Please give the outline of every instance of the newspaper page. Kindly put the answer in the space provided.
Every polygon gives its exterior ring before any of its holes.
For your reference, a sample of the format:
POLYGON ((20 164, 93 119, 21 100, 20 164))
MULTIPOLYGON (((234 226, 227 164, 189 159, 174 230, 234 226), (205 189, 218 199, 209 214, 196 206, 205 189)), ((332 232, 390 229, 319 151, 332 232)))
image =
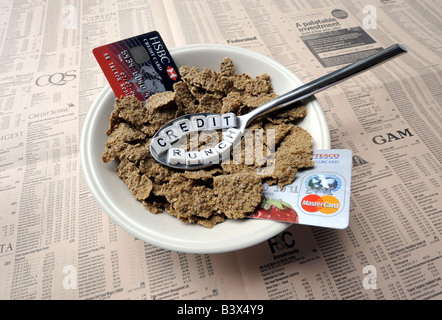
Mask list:
POLYGON ((2 206, 0 221, 0 299, 7 299, 387 299, 440 299, 442 266, 440 245, 441 223, 440 205, 441 151, 440 40, 442 7, 437 2, 387 1, 372 3, 365 1, 202 1, 187 0, 165 1, 111 1, 101 2, 64 0, 43 2, 27 1, 5 1, 0 4, 1 82, 0 111, 0 195, 2 206), (111 221, 101 209, 90 192, 81 172, 79 151, 80 131, 90 106, 107 83, 92 55, 92 48, 157 29, 169 47, 198 43, 217 43, 244 47, 274 58, 307 82, 394 43, 401 43, 409 50, 408 54, 317 95, 329 123, 333 148, 352 149, 353 169, 350 226, 344 230, 292 225, 282 233, 256 246, 235 252, 209 255, 187 254, 161 249, 136 239, 111 221))
POLYGON ((230 6, 224 2, 216 7, 212 1, 177 1, 174 6, 181 12, 187 12, 177 27, 193 29, 185 39, 185 43, 214 41, 249 48, 271 56, 289 68, 302 79, 307 82, 395 43, 401 43, 409 50, 408 54, 317 95, 330 127, 333 148, 345 148, 353 150, 353 168, 350 227, 344 231, 293 225, 280 235, 259 246, 237 253, 249 297, 277 299, 441 299, 440 202, 441 151, 440 44, 441 19, 437 17, 442 7, 435 2, 387 1, 372 3, 365 1, 325 1, 319 2, 297 1, 236 1, 237 6, 230 6), (215 23, 219 28, 206 29, 206 33, 198 32, 197 27, 215 23), (200 24, 196 24, 198 12, 206 12, 200 24))
POLYGON ((107 83, 92 55, 94 47, 157 29, 171 49, 174 45, 162 3, 158 1, 107 1, 103 3, 88 1, 56 1, 47 2, 21 1, 1 1, 0 20, 1 57, 0 134, 0 194, 1 200, 0 235, 0 299, 200 299, 245 297, 241 275, 237 272, 235 255, 222 257, 223 268, 220 273, 216 265, 218 258, 207 255, 189 255, 161 249, 136 239, 121 229, 104 214, 90 192, 81 172, 79 150, 81 128, 90 106, 107 83))

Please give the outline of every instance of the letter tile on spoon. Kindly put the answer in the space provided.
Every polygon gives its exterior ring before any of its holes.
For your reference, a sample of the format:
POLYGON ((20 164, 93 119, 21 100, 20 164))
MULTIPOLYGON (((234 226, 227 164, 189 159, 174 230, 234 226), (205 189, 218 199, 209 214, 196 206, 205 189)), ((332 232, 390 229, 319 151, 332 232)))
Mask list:
POLYGON ((208 117, 207 115, 208 123, 208 128, 211 130, 221 129, 222 127, 221 120, 221 116, 219 115, 209 115, 208 117))
POLYGON ((202 162, 205 164, 210 164, 208 163, 217 164, 219 163, 220 154, 214 149, 216 148, 208 148, 200 151, 202 158, 202 162))
POLYGON ((233 113, 227 113, 221 115, 222 128, 227 128, 236 127, 236 115, 233 113))
POLYGON ((223 159, 230 154, 230 152, 232 145, 230 142, 222 140, 222 141, 215 146, 215 150, 220 154, 222 159, 223 159))
POLYGON ((238 142, 241 137, 241 132, 239 129, 233 128, 228 128, 227 130, 223 132, 223 140, 225 140, 229 142, 233 145, 234 145, 238 142))
POLYGON ((208 126, 207 122, 207 118, 204 116, 194 116, 190 118, 191 124, 191 131, 199 131, 206 130, 208 126))
POLYGON ((174 125, 178 130, 178 131, 181 136, 185 135, 191 131, 191 124, 189 119, 180 119, 174 123, 174 125))
POLYGON ((156 136, 158 137, 153 138, 151 142, 151 145, 154 150, 159 154, 163 153, 165 151, 171 147, 171 145, 164 136, 156 136))
POLYGON ((170 126, 162 131, 160 135, 165 136, 170 144, 172 144, 179 140, 183 134, 180 133, 178 129, 174 126, 170 126))
POLYGON ((168 156, 167 161, 168 163, 173 165, 178 164, 186 164, 186 152, 184 149, 178 148, 170 148, 168 151, 168 156))
POLYGON ((190 152, 186 152, 186 161, 187 165, 197 165, 202 163, 202 159, 201 155, 199 151, 188 151, 190 152))

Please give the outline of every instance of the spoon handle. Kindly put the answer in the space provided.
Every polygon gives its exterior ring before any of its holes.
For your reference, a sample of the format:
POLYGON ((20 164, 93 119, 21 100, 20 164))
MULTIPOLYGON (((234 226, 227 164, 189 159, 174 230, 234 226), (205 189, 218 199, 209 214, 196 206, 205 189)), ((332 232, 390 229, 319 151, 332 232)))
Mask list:
POLYGON ((279 109, 297 101, 304 99, 320 91, 378 65, 396 56, 407 52, 406 48, 399 44, 395 44, 374 54, 362 59, 310 82, 299 87, 272 100, 244 115, 244 120, 243 125, 246 126, 252 121, 260 116, 279 109))

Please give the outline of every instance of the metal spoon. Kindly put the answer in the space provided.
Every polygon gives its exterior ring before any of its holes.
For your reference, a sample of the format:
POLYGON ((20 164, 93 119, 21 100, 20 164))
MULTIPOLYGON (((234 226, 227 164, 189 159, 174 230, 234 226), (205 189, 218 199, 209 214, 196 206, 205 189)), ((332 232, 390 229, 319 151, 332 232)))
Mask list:
MULTIPOLYGON (((272 100, 244 115, 236 116, 236 123, 234 127, 242 134, 249 124, 257 118, 268 113, 282 108, 313 95, 318 92, 380 64, 399 55, 407 52, 406 48, 399 44, 395 44, 374 54, 335 71, 299 87, 272 100)), ((177 123, 181 120, 189 120, 196 116, 201 116, 206 117, 217 115, 209 113, 201 113, 199 114, 192 114, 184 115, 173 120, 168 123, 155 133, 150 144, 150 151, 153 157, 162 164, 176 169, 191 170, 195 170, 204 168, 214 165, 211 162, 205 163, 201 160, 195 159, 196 164, 187 164, 192 162, 178 163, 169 163, 168 156, 169 150, 173 147, 175 142, 167 144, 168 138, 173 138, 174 134, 165 135, 165 130, 175 128, 177 123), (162 145, 165 144, 164 150, 158 147, 158 139, 160 139, 162 145), (160 136, 167 138, 163 140, 160 136)), ((171 141, 178 139, 172 139, 171 141)))

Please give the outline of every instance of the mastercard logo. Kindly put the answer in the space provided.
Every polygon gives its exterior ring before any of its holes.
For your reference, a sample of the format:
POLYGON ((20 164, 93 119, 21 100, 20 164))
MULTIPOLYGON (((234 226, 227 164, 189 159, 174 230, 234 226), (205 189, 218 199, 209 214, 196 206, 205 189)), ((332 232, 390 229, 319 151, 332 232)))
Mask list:
POLYGON ((304 197, 301 202, 301 207, 307 212, 312 212, 310 213, 319 212, 326 214, 332 214, 336 212, 340 209, 340 203, 338 199, 333 196, 328 195, 320 196, 315 194, 311 194, 304 197))

